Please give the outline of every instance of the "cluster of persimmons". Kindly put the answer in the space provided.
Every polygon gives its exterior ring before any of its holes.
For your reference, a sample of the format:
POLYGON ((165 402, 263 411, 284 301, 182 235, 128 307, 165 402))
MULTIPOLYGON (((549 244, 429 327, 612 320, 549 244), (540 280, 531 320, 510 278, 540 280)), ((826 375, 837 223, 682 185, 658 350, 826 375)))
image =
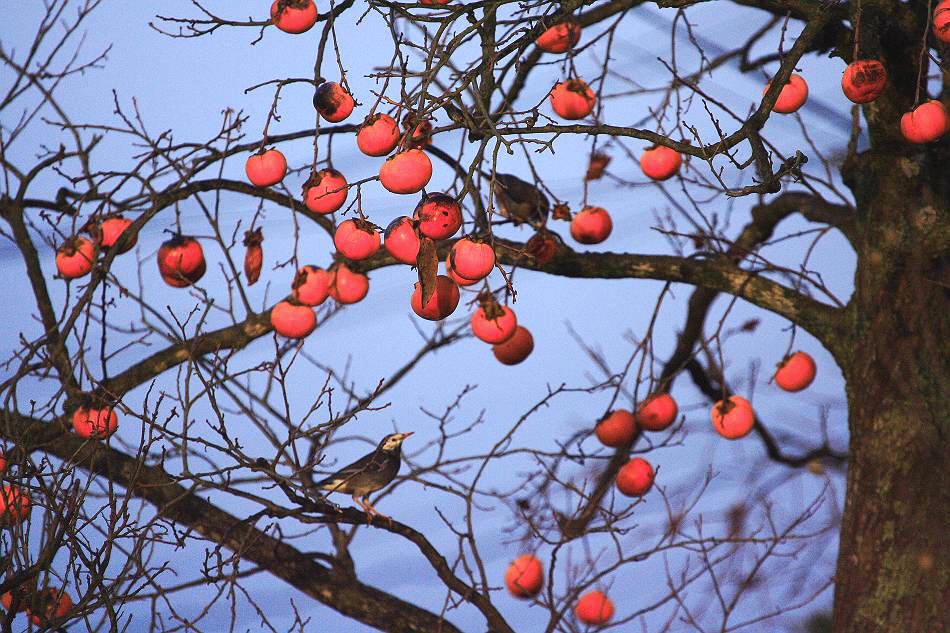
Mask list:
MULTIPOLYGON (((327 269, 312 265, 301 266, 290 284, 289 296, 274 306, 269 317, 277 334, 290 338, 304 338, 317 327, 315 308, 331 297, 341 304, 357 303, 367 296, 370 282, 365 274, 352 269, 347 263, 367 259, 383 248, 398 262, 415 267, 422 240, 441 241, 455 237, 463 225, 462 207, 454 197, 441 192, 424 192, 411 217, 399 216, 383 231, 362 215, 341 221, 335 229, 334 244, 341 257, 327 269)), ((379 166, 378 179, 385 189, 400 196, 422 192, 434 172, 425 150, 431 139, 432 123, 406 115, 401 124, 390 114, 371 112, 355 134, 356 145, 364 155, 387 158, 379 166)), ((437 275, 434 291, 425 303, 418 282, 409 298, 410 308, 423 319, 440 320, 452 314, 460 303, 460 289, 485 279, 496 268, 495 251, 489 236, 472 235, 456 240, 445 261, 445 275, 437 275)), ((479 293, 479 306, 470 319, 474 336, 489 344, 500 362, 515 365, 529 356, 534 345, 531 333, 518 322, 512 307, 500 304, 488 290, 479 293)), ((117 245, 120 254, 135 245, 134 231, 122 238, 132 221, 114 214, 85 225, 92 238, 72 236, 56 252, 58 274, 69 281, 92 272, 98 254, 117 245)), ((638 431, 665 431, 677 418, 677 404, 669 393, 655 393, 635 411, 613 410, 594 427, 595 436, 608 448, 629 445, 638 431)), ((177 234, 160 246, 156 260, 161 278, 171 287, 184 288, 196 283, 207 270, 203 249, 196 238, 177 234)), ((350 186, 342 173, 329 167, 313 172, 303 187, 303 204, 311 214, 331 214, 344 207, 350 186)), ((854 103, 867 103, 879 97, 887 85, 887 71, 878 59, 858 59, 847 67, 840 82, 845 96, 854 103)), ((901 117, 899 131, 909 143, 926 143, 941 137, 948 131, 948 114, 941 102, 931 99, 901 117)), ((564 120, 588 118, 597 106, 597 94, 581 79, 573 77, 557 83, 548 95, 551 110, 564 120)), ((753 430, 756 416, 749 401, 732 394, 711 408, 712 427, 723 437, 735 441, 753 430)), ((305 33, 319 18, 313 0, 277 0, 271 7, 271 20, 278 29, 291 34, 305 33)), ((345 84, 327 81, 317 87, 312 104, 326 122, 335 123, 348 119, 357 104, 345 84)), ((599 244, 608 238, 613 227, 609 213, 602 207, 588 206, 571 216, 570 235, 580 244, 599 244)), ((246 159, 246 177, 256 188, 280 184, 287 172, 287 160, 277 148, 265 148, 246 159)), ((504 577, 510 593, 528 599, 538 594, 543 584, 542 562, 532 554, 524 554, 513 562, 504 577)), ((109 406, 77 408, 72 419, 75 432, 85 438, 107 439, 119 425, 116 414, 109 406)), ((807 353, 797 352, 783 360, 773 380, 789 392, 804 389, 815 378, 815 363, 807 353)), ((617 472, 616 486, 621 494, 635 498, 646 494, 654 484, 654 469, 646 459, 633 458, 617 472)), ((67 594, 50 589, 48 593, 23 596, 4 594, 2 603, 9 608, 14 600, 24 609, 35 608, 34 621, 68 612, 71 603, 67 594)), ((680 171, 683 159, 676 150, 659 144, 644 151, 639 163, 644 175, 659 182, 670 178, 680 171)), ((535 42, 546 53, 569 53, 581 39, 582 27, 570 16, 546 29, 535 42)), ((574 615, 587 624, 604 624, 613 616, 614 608, 606 593, 596 590, 579 597, 574 615)), ((773 111, 784 114, 796 112, 808 99, 808 85, 803 77, 793 73, 778 95, 773 111)), ((15 487, 5 486, 0 497, 0 520, 17 523, 29 514, 29 498, 15 487)), ((247 237, 245 268, 250 284, 257 280, 261 266, 260 231, 247 237)), ((940 40, 950 43, 950 0, 942 0, 935 9, 932 29, 940 40)), ((422 4, 443 5, 450 0, 422 0, 422 4)))

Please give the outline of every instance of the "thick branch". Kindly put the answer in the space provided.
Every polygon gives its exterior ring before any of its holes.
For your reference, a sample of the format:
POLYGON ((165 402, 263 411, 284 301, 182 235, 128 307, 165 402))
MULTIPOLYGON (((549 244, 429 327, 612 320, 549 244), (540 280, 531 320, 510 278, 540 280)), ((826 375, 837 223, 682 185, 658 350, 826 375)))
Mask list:
POLYGON ((303 592, 346 616, 383 631, 397 633, 462 632, 439 616, 373 587, 361 583, 332 568, 317 564, 312 557, 208 502, 179 484, 160 467, 144 465, 139 460, 101 443, 86 441, 76 435, 62 432, 56 425, 6 411, 1 414, 0 434, 17 441, 18 447, 25 447, 24 438, 29 438, 31 447, 41 447, 46 452, 127 488, 131 494, 154 505, 159 515, 196 531, 212 542, 226 547, 303 592))
POLYGON ((505 247, 499 258, 502 262, 566 277, 615 279, 636 278, 687 283, 735 295, 804 327, 830 349, 840 346, 838 327, 841 317, 841 310, 822 303, 751 271, 739 268, 725 257, 714 259, 690 259, 674 256, 584 252, 580 253, 560 244, 556 256, 542 267, 521 260, 522 244, 496 238, 496 244, 505 247))

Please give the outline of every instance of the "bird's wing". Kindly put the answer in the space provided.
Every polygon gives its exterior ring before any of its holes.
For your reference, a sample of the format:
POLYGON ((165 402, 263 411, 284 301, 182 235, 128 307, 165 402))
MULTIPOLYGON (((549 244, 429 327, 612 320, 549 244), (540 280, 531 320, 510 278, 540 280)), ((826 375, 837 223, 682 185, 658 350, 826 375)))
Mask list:
POLYGON ((356 476, 377 474, 383 471, 385 466, 385 460, 380 458, 375 451, 344 467, 328 477, 315 483, 316 487, 327 489, 343 488, 349 480, 356 476))

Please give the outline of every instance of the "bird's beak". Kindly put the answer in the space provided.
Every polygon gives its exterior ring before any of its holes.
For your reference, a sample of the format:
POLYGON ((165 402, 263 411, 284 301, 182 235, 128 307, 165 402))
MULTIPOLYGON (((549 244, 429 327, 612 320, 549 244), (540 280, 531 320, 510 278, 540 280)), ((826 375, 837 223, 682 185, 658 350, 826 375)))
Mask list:
POLYGON ((406 432, 400 434, 400 441, 403 441, 410 436, 413 435, 413 432, 406 432))

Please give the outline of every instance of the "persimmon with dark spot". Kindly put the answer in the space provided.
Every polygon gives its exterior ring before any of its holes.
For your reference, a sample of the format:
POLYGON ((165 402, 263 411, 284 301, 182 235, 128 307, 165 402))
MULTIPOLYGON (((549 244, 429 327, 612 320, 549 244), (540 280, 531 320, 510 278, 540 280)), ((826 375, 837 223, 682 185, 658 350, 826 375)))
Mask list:
POLYGON ((462 224, 462 217, 461 206, 453 197, 443 193, 428 193, 415 208, 414 217, 419 223, 419 233, 434 240, 442 240, 450 238, 458 231, 462 224))
POLYGON ((656 432, 666 430, 675 420, 678 413, 678 406, 674 399, 667 392, 651 396, 641 403, 636 412, 636 419, 640 427, 646 430, 656 432))
POLYGON ((887 72, 883 65, 880 61, 872 59, 854 61, 846 67, 841 80, 841 87, 846 97, 851 101, 858 104, 868 103, 878 98, 883 92, 887 84, 887 72))
POLYGON ((355 106, 355 102, 353 98, 340 83, 327 81, 319 85, 313 97, 313 105, 323 119, 333 124, 345 120, 352 112, 355 106))

